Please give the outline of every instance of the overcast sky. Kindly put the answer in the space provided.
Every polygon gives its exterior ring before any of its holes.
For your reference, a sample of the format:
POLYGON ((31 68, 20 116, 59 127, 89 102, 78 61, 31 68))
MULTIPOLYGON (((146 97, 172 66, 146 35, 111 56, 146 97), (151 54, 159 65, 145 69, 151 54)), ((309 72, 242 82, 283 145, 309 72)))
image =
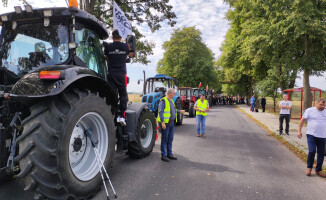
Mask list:
MULTIPOLYGON (((145 35, 147 40, 155 43, 154 55, 149 56, 148 59, 152 62, 147 65, 135 64, 127 64, 128 75, 130 78, 130 83, 128 86, 128 92, 142 92, 142 86, 137 84, 138 79, 142 79, 143 75, 143 70, 145 70, 147 77, 156 75, 157 62, 163 57, 163 53, 162 44, 170 38, 171 34, 175 28, 194 26, 201 31, 203 40, 213 52, 216 60, 222 54, 219 50, 229 27, 228 21, 225 18, 225 14, 229 8, 228 4, 223 3, 223 0, 170 0, 169 4, 173 6, 173 10, 177 16, 177 24, 172 28, 166 23, 162 23, 162 28, 154 33, 152 33, 146 25, 137 28, 145 35)), ((49 7, 66 7, 67 5, 65 0, 27 0, 34 8, 49 7)), ((321 77, 310 77, 311 86, 317 87, 326 91, 326 84, 325 75, 321 77)), ((21 0, 9 0, 9 4, 8 8, 4 8, 2 3, 0 7, 0 13, 2 13, 14 11, 13 7, 17 5, 22 5, 21 0)), ((296 79, 296 85, 300 87, 302 86, 302 79, 296 79)))

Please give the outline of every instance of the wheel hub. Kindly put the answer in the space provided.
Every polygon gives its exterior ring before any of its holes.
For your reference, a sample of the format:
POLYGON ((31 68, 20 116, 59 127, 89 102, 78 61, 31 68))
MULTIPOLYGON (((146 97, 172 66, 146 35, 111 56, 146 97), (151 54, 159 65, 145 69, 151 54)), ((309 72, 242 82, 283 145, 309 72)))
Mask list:
POLYGON ((147 133, 147 129, 145 125, 142 125, 141 133, 141 137, 142 139, 146 138, 147 133))
POLYGON ((140 135, 141 143, 143 147, 143 148, 147 148, 150 144, 152 140, 153 127, 151 121, 148 119, 146 119, 143 123, 141 127, 140 135))
POLYGON ((76 125, 72 133, 70 144, 72 148, 69 148, 70 152, 69 153, 71 161, 71 165, 77 165, 83 157, 85 153, 86 147, 86 137, 85 137, 83 128, 80 127, 76 125))
POLYGON ((82 140, 79 138, 78 138, 74 141, 73 148, 75 152, 77 152, 81 149, 82 145, 82 140))

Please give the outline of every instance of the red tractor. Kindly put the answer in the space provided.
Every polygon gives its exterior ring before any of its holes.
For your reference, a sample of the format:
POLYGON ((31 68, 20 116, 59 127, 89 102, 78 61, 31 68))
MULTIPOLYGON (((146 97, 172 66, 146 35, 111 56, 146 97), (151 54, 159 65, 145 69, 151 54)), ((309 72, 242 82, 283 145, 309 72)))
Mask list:
POLYGON ((190 87, 179 87, 178 90, 180 97, 180 98, 182 102, 182 107, 185 111, 189 113, 189 117, 194 117, 196 115, 196 111, 194 110, 194 106, 196 99, 193 89, 190 87))

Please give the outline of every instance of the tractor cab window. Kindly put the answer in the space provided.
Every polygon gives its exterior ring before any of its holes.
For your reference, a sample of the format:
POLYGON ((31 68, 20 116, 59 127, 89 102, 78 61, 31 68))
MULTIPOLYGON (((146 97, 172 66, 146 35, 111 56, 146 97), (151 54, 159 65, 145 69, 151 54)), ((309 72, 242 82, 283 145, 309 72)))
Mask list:
POLYGON ((184 90, 180 90, 179 92, 181 96, 187 96, 187 90, 185 88, 184 90))
POLYGON ((195 96, 199 96, 199 91, 198 90, 194 90, 194 94, 195 96))
POLYGON ((106 66, 102 51, 101 43, 100 40, 96 34, 92 31, 86 28, 81 28, 80 30, 76 30, 76 36, 75 40, 78 45, 77 49, 76 50, 76 55, 85 63, 86 67, 94 71, 99 74, 104 78, 106 73, 106 66))
POLYGON ((171 87, 171 82, 168 80, 163 79, 159 78, 160 79, 155 78, 153 79, 149 79, 147 82, 147 89, 146 93, 158 92, 162 92, 165 93, 167 89, 167 88, 171 87))
POLYGON ((190 100, 191 94, 191 90, 189 89, 185 90, 187 91, 187 95, 186 93, 187 98, 189 98, 190 100))
POLYGON ((19 24, 14 31, 11 24, 2 25, 0 37, 0 65, 18 77, 21 77, 30 71, 35 70, 41 67, 46 67, 51 66, 65 62, 67 59, 69 54, 68 47, 68 34, 66 26, 63 24, 53 24, 45 28, 44 24, 34 23, 36 24, 19 24))

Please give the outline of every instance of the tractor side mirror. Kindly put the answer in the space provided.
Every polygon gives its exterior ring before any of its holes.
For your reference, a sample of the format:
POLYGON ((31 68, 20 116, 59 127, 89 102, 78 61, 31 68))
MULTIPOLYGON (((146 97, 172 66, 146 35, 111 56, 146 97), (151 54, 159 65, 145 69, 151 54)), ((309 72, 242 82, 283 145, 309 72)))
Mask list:
POLYGON ((133 52, 134 54, 134 58, 136 55, 136 37, 132 35, 128 35, 126 41, 126 42, 130 48, 133 52))

